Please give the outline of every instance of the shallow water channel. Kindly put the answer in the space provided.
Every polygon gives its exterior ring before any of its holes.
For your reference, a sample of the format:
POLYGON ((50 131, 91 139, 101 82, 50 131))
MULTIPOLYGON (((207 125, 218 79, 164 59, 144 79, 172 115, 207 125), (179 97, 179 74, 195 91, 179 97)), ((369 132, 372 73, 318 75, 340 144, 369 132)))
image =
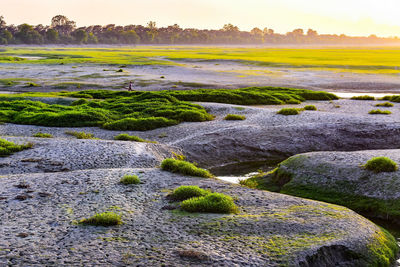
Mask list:
POLYGON ((253 162, 249 162, 237 163, 209 169, 218 179, 229 182, 233 183, 238 184, 240 180, 244 180, 258 174, 260 171, 265 172, 271 171, 276 167, 278 162, 255 161, 253 162))

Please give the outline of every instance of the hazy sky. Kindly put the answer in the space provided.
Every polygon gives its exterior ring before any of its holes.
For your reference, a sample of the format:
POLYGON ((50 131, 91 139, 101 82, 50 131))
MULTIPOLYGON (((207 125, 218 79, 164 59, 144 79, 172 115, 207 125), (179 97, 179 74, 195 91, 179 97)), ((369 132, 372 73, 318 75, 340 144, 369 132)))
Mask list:
POLYGON ((136 24, 145 24, 151 20, 156 21, 158 26, 166 26, 176 23, 183 27, 191 27, 205 29, 218 29, 228 22, 238 26, 242 30, 249 30, 256 26, 260 28, 268 27, 273 29, 277 32, 285 33, 296 28, 312 28, 321 33, 344 33, 350 35, 363 35, 376 34, 380 36, 400 36, 400 0, 260 0, 0 0, 0 15, 4 16, 7 23, 18 24, 24 23, 49 25, 52 17, 58 14, 62 14, 77 22, 77 26, 115 24, 121 25, 136 24))

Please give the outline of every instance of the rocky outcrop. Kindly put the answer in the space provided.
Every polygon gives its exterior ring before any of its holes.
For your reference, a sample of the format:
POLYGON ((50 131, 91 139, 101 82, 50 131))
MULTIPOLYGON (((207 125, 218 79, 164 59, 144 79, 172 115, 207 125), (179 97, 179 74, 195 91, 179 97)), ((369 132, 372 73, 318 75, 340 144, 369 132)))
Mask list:
POLYGON ((161 144, 119 141, 101 140, 46 138, 18 137, 3 137, 9 141, 22 144, 30 142, 34 144, 32 148, 13 155, 12 157, 0 158, 0 174, 32 173, 49 172, 60 172, 89 169, 116 168, 153 167, 159 166, 162 160, 172 156, 174 152, 179 153, 179 149, 175 149, 161 144))
POLYGON ((388 220, 400 225, 400 212, 398 208, 400 203, 400 171, 390 172, 382 172, 378 173, 367 170, 362 166, 371 158, 384 156, 392 159, 396 162, 400 162, 400 150, 370 150, 368 151, 346 152, 313 152, 294 156, 279 164, 278 168, 273 172, 262 178, 258 178, 258 182, 263 185, 268 189, 274 189, 279 192, 309 198, 340 204, 348 207, 368 216, 388 220))
POLYGON ((7 175, 0 178, 0 231, 2 235, 0 243, 0 265, 27 266, 44 265, 69 266, 124 266, 128 265, 151 266, 185 266, 189 265, 204 266, 276 266, 282 264, 293 266, 327 266, 331 263, 345 263, 349 266, 364 266, 376 264, 389 265, 397 248, 395 240, 377 226, 349 209, 329 204, 263 191, 253 190, 215 180, 181 176, 155 169, 99 169, 57 173, 7 175), (166 197, 169 191, 181 185, 195 185, 232 196, 241 213, 233 215, 211 214, 191 214, 168 208, 171 204, 166 197), (113 211, 122 215, 123 225, 110 228, 78 225, 79 220, 103 211, 113 211), (119 185, 120 178, 127 174, 137 174, 143 183, 133 186, 119 185))

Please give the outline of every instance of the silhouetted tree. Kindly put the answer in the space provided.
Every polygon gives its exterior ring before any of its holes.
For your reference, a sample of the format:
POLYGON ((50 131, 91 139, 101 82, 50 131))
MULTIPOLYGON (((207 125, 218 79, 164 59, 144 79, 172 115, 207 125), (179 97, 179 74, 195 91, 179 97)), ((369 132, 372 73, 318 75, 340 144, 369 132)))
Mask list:
POLYGON ((55 29, 57 31, 61 34, 66 35, 70 35, 72 32, 76 27, 76 23, 73 21, 69 20, 66 16, 62 15, 58 15, 54 17, 53 17, 51 21, 51 28, 55 29))
POLYGON ((50 43, 57 43, 59 39, 59 35, 57 31, 53 29, 48 29, 46 32, 46 40, 50 43))

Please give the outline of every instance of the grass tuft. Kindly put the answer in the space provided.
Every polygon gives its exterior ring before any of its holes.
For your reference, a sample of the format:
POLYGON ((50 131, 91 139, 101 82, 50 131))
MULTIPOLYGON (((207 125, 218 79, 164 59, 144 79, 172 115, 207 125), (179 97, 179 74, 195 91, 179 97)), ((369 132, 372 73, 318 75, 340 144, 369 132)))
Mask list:
POLYGON ((89 133, 73 131, 66 131, 65 134, 73 136, 77 138, 78 139, 96 139, 93 134, 89 133))
POLYGON ((379 110, 373 110, 369 111, 369 114, 378 115, 388 115, 392 114, 392 112, 388 110, 384 110, 384 111, 377 109, 379 110))
POLYGON ((389 102, 385 102, 383 103, 379 103, 374 106, 379 107, 392 107, 395 105, 389 102))
POLYGON ((140 137, 126 134, 120 134, 116 136, 115 135, 114 140, 125 141, 142 142, 152 143, 156 143, 158 142, 146 140, 141 138, 140 137))
POLYGON ((185 200, 181 203, 181 209, 188 212, 200 212, 221 213, 237 213, 239 208, 234 204, 233 200, 230 196, 219 193, 211 193, 207 195, 199 197, 192 198, 185 200))
POLYGON ((162 161, 161 166, 162 170, 163 170, 175 173, 179 173, 184 175, 197 176, 199 177, 210 178, 214 176, 208 171, 197 167, 193 164, 187 161, 170 158, 169 158, 162 161))
POLYGON ((87 219, 82 219, 80 222, 81 224, 97 226, 113 226, 122 224, 122 221, 121 216, 113 212, 105 212, 103 213, 95 214, 95 215, 87 219))
POLYGON ((308 105, 304 107, 304 110, 315 111, 317 110, 316 106, 314 105, 308 105))
POLYGON ((365 95, 363 96, 355 96, 351 97, 351 100, 375 100, 375 97, 371 96, 365 95))
POLYGON ((32 137, 45 138, 53 138, 53 135, 46 133, 39 132, 37 133, 31 136, 34 136, 32 137))
POLYGON ((373 171, 377 173, 384 172, 394 172, 398 170, 398 166, 396 162, 387 157, 376 157, 371 159, 362 167, 364 167, 368 170, 373 171))
POLYGON ((12 142, 10 142, 4 139, 0 139, 0 157, 5 157, 11 155, 16 152, 19 152, 23 150, 28 149, 33 147, 33 145, 32 143, 28 143, 23 145, 18 145, 12 142))
POLYGON ((210 193, 210 192, 201 188, 197 186, 181 186, 177 188, 168 196, 172 199, 176 201, 183 201, 194 197, 198 197, 205 196, 210 193))
POLYGON ((297 115, 301 112, 298 109, 294 108, 283 108, 276 113, 278 114, 287 116, 290 115, 297 115))
POLYGON ((138 184, 141 182, 138 176, 134 175, 126 175, 121 178, 120 183, 125 185, 138 184))
POLYGON ((102 127, 109 130, 118 130, 125 131, 129 130, 134 131, 143 131, 152 130, 158 128, 172 126, 178 124, 179 122, 175 120, 171 120, 163 117, 150 117, 146 118, 127 118, 119 120, 113 122, 105 123, 102 127))
POLYGON ((231 114, 227 114, 225 118, 223 119, 226 120, 244 120, 247 118, 243 115, 231 114))

